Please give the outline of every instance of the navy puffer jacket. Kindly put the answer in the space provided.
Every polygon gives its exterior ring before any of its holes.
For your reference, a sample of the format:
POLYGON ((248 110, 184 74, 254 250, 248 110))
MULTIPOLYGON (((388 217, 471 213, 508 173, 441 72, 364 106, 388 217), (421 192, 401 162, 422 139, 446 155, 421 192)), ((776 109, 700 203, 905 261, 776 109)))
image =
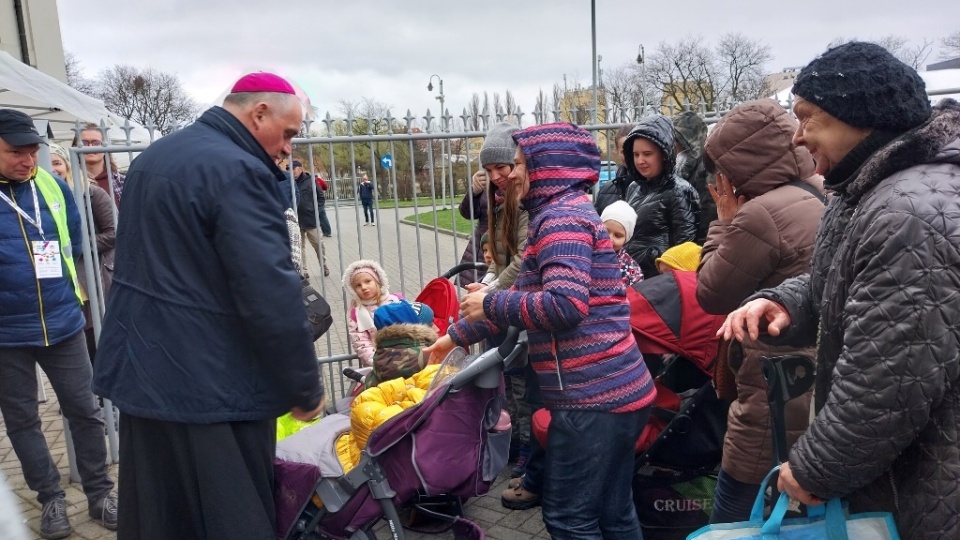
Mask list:
MULTIPOLYGON (((0 199, 0 347, 50 346, 58 343, 82 330, 85 323, 79 302, 64 265, 62 278, 36 280, 32 259, 31 242, 42 240, 39 230, 25 220, 9 205, 0 199)), ((58 185, 64 194, 72 251, 76 260, 80 254, 82 235, 80 217, 72 192, 63 181, 55 177, 58 185)), ((0 179, 0 190, 33 218, 35 214, 30 182, 12 182, 0 179)), ((37 197, 41 211, 41 222, 47 240, 56 239, 57 229, 48 204, 37 188, 37 197)), ((61 250, 68 248, 61 241, 61 250)))

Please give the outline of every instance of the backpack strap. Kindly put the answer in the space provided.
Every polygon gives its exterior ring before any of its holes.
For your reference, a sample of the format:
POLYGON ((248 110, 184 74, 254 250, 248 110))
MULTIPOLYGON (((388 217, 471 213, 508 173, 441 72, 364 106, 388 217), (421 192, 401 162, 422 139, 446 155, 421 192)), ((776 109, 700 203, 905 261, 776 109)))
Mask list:
POLYGON ((792 186, 802 189, 815 196, 821 203, 826 204, 826 198, 824 194, 811 185, 807 183, 800 180, 794 179, 786 184, 792 186))

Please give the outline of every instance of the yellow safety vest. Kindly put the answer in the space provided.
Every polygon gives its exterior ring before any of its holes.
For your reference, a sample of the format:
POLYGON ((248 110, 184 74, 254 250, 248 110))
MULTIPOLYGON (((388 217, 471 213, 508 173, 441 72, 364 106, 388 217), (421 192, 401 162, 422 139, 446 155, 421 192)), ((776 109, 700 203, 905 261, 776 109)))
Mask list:
POLYGON ((46 201, 48 208, 54 219, 56 225, 61 248, 61 259, 65 265, 79 303, 83 305, 83 298, 77 275, 72 249, 67 213, 66 201, 63 192, 53 176, 43 169, 38 167, 35 179, 35 183, 42 197, 46 201))

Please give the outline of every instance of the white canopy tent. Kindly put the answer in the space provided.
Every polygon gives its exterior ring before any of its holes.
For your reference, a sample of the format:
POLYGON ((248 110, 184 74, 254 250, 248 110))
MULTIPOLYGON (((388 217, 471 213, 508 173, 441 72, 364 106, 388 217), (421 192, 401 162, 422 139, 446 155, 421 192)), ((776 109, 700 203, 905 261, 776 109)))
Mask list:
MULTIPOLYGON (((122 128, 126 120, 107 110, 102 101, 82 93, 62 82, 38 70, 19 61, 5 51, 0 51, 0 108, 10 108, 19 110, 29 115, 35 120, 46 120, 52 129, 54 141, 69 144, 74 137, 73 128, 78 120, 82 123, 90 122, 98 124, 102 121, 108 129, 107 133, 111 143, 125 145, 128 137, 122 128)), ((150 143, 151 139, 150 132, 138 123, 131 121, 130 139, 132 144, 150 143)))

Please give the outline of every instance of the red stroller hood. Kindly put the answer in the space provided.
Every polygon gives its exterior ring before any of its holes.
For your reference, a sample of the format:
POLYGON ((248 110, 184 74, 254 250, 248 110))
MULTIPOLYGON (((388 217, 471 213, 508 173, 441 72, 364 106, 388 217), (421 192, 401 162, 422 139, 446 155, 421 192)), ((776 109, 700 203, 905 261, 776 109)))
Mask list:
POLYGON ((715 359, 717 355, 719 340, 716 334, 725 319, 723 315, 710 315, 703 310, 696 299, 696 272, 675 270, 639 282, 627 289, 627 297, 630 307, 630 323, 640 352, 650 354, 679 354, 691 360, 704 372, 712 374, 715 359))
POLYGON ((416 301, 427 304, 434 311, 434 322, 437 327, 439 336, 445 335, 449 326, 459 319, 459 306, 460 302, 455 287, 447 277, 439 277, 430 281, 416 297, 416 301))

